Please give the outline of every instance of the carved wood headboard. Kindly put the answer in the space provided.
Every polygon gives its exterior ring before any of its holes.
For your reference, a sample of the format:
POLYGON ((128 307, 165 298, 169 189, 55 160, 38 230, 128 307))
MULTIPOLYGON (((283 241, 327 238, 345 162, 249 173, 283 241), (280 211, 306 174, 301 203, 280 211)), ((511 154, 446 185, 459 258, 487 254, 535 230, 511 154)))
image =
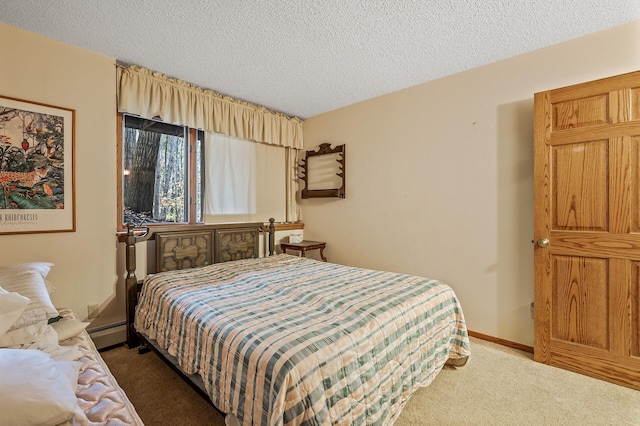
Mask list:
POLYGON ((174 232, 164 232, 156 234, 156 272, 162 272, 171 270, 191 268, 208 265, 213 263, 213 244, 211 231, 176 231, 174 232))
POLYGON ((132 347, 137 345, 138 340, 132 327, 138 291, 138 280, 135 274, 136 268, 136 243, 154 240, 156 245, 156 271, 146 271, 150 273, 205 266, 210 264, 255 257, 259 257, 259 234, 264 231, 269 239, 265 239, 270 257, 274 252, 275 220, 271 218, 267 227, 262 223, 240 223, 228 224, 156 226, 135 230, 133 224, 128 224, 126 233, 118 234, 119 241, 126 243, 126 300, 127 344, 132 347))
POLYGON ((263 228, 262 224, 244 224, 238 226, 201 230, 173 231, 156 233, 156 272, 198 267, 228 261, 259 257, 259 235, 263 228))

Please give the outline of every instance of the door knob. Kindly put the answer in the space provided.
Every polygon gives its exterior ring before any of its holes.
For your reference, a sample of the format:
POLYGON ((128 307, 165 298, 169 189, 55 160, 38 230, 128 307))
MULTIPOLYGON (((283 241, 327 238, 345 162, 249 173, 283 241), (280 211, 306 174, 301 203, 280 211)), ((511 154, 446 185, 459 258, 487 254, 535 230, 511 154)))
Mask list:
POLYGON ((546 247, 548 246, 550 242, 548 239, 544 238, 541 238, 537 240, 537 245, 542 248, 546 247))

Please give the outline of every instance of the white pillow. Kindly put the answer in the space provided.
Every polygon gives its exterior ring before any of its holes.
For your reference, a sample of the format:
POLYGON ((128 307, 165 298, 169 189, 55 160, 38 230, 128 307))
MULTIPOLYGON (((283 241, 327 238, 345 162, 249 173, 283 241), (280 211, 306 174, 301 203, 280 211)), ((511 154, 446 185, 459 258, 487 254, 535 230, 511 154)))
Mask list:
POLYGON ((75 318, 68 318, 68 317, 60 320, 51 324, 57 333, 59 342, 69 339, 76 336, 86 328, 90 323, 88 322, 81 322, 75 318))
POLYGON ((0 286, 9 292, 15 292, 30 299, 30 303, 26 307, 22 314, 10 328, 10 330, 15 329, 32 324, 58 316, 58 312, 55 308, 50 299, 47 285, 45 280, 53 264, 45 262, 33 262, 6 266, 0 266, 0 286))
POLYGON ((14 292, 8 292, 0 287, 0 337, 8 330, 12 327, 17 320, 21 315, 29 302, 28 298, 14 292))
POLYGON ((51 340, 48 336, 53 328, 49 325, 48 325, 46 320, 41 321, 41 322, 24 326, 14 330, 10 330, 0 337, 0 348, 24 346, 30 345, 45 338, 51 340))
POLYGON ((0 349, 0 376, 2 384, 0 388, 0 424, 15 425, 56 425, 72 418, 78 406, 76 392, 80 363, 67 361, 55 361, 47 354, 38 350, 20 349, 0 349))

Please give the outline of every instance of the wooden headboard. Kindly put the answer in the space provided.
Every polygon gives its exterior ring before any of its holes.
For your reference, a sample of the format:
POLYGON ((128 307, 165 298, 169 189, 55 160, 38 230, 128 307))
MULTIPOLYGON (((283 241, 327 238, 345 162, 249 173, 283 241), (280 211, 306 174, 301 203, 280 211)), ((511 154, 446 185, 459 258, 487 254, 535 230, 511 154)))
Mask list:
POLYGON ((126 243, 126 266, 127 274, 125 280, 126 298, 127 343, 130 348, 138 345, 138 338, 133 327, 135 312, 140 284, 136 275, 136 243, 146 241, 155 241, 155 269, 146 273, 152 273, 198 267, 227 261, 260 257, 259 248, 259 233, 266 233, 265 244, 268 248, 268 256, 274 255, 275 220, 271 218, 267 227, 262 223, 236 223, 230 224, 158 226, 135 229, 133 224, 128 224, 126 233, 119 234, 119 241, 126 243))

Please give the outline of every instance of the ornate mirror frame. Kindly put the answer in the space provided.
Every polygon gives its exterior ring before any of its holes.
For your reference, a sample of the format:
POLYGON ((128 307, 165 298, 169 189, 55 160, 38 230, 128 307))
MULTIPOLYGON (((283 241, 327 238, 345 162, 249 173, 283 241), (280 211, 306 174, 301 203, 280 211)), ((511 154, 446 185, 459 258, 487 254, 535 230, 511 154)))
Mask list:
POLYGON ((303 180, 305 187, 301 192, 301 199, 330 197, 345 198, 345 145, 339 145, 332 149, 330 143, 323 143, 315 150, 306 151, 305 156, 301 161, 299 179, 303 180), (327 155, 329 154, 339 154, 336 160, 338 164, 336 175, 341 178, 341 186, 337 188, 317 189, 309 190, 308 175, 314 171, 309 169, 309 158, 314 156, 327 155))

